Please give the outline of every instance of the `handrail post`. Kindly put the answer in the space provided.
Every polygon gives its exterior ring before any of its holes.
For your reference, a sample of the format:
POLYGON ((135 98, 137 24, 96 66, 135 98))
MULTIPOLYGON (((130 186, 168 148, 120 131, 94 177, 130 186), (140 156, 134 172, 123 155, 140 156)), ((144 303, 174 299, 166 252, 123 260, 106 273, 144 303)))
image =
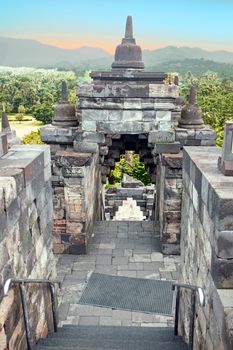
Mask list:
POLYGON ((190 318, 189 335, 189 346, 190 350, 193 350, 194 336, 195 321, 196 311, 196 291, 192 290, 191 293, 191 308, 190 312, 191 312, 190 318))
POLYGON ((54 291, 54 287, 50 282, 49 287, 50 292, 51 304, 52 312, 53 322, 54 332, 57 332, 57 320, 56 313, 55 304, 54 291))
POLYGON ((24 282, 20 282, 22 283, 19 283, 20 293, 22 305, 24 322, 25 326, 26 336, 27 346, 28 350, 32 350, 33 346, 32 341, 30 327, 29 318, 29 314, 27 305, 26 300, 26 295, 25 286, 24 282))
POLYGON ((199 299, 199 303, 203 308, 205 305, 205 296, 203 288, 193 285, 184 284, 180 283, 174 283, 172 286, 172 290, 176 290, 176 305, 175 316, 174 335, 178 335, 179 314, 180 304, 180 290, 181 288, 186 289, 191 291, 191 302, 190 309, 189 336, 189 350, 193 350, 194 346, 194 333, 195 325, 196 311, 196 307, 197 293, 198 295, 199 299))
POLYGON ((176 288, 176 301, 175 316, 175 320, 174 335, 177 336, 178 336, 178 331, 179 317, 180 301, 180 288, 178 285, 176 288))

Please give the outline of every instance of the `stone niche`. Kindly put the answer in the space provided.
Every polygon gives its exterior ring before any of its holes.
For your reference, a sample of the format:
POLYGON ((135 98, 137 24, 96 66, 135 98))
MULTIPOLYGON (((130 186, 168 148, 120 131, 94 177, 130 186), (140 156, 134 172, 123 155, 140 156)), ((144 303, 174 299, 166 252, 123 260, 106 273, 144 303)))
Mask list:
MULTIPOLYGON (((181 277, 180 282, 199 286, 203 288, 206 298, 206 303, 204 307, 197 306, 197 316, 195 322, 194 348, 207 350, 214 349, 233 349, 233 343, 232 329, 233 315, 233 197, 233 176, 225 177, 218 168, 218 158, 222 150, 215 147, 185 147, 184 151, 182 217, 181 230, 181 277)), ((181 320, 181 332, 187 339, 187 334, 190 305, 190 294, 182 292, 180 316, 181 320)))
MULTIPOLYGON (((50 151, 49 146, 43 145, 16 145, 11 147, 10 151, 0 157, 0 345, 1 349, 14 349, 23 350, 27 349, 25 334, 25 329, 18 285, 11 288, 8 295, 3 298, 3 284, 9 278, 37 278, 52 279, 56 277, 55 264, 52 249, 52 199, 51 176, 50 151)), ((26 287, 31 329, 34 341, 47 335, 48 331, 53 329, 49 289, 41 285, 28 284, 26 287)))
POLYGON ((156 189, 156 219, 159 229, 162 246, 162 250, 164 254, 180 254, 180 229, 181 213, 182 191, 182 170, 183 152, 181 151, 178 153, 163 153, 159 155, 157 168, 156 189))
POLYGON ((92 155, 87 153, 83 154, 75 152, 71 150, 59 150, 54 154, 53 167, 53 182, 54 216, 53 235, 53 246, 55 254, 56 253, 84 254, 92 231, 95 220, 100 220, 101 186, 100 168, 97 154, 92 155))

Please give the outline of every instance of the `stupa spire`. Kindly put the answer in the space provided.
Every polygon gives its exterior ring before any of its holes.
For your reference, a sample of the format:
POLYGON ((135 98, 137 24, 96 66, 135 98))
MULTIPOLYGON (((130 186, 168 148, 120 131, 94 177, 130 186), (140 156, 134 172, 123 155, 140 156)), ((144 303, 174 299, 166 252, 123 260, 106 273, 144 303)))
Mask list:
POLYGON ((128 16, 126 21, 125 34, 125 39, 133 39, 133 29, 132 16, 128 16))
POLYGON ((2 114, 2 123, 1 128, 2 126, 2 132, 9 131, 11 130, 8 118, 5 107, 5 103, 2 104, 3 109, 2 114))
POLYGON ((190 89, 189 99, 189 103, 190 105, 194 105, 197 104, 196 97, 196 89, 194 85, 192 85, 190 89))
POLYGON ((62 81, 61 88, 61 102, 64 103, 68 102, 68 94, 67 85, 65 81, 62 81))

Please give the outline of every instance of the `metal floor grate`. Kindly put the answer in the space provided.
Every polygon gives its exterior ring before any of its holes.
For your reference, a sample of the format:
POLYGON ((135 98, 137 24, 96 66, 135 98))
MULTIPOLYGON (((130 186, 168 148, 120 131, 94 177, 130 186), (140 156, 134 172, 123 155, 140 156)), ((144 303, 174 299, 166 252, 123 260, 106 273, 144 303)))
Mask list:
POLYGON ((172 282, 167 281, 133 278, 113 276, 97 273, 93 273, 89 279, 86 287, 79 302, 81 304, 86 304, 98 306, 115 309, 119 309, 142 312, 149 313, 154 313, 166 315, 171 315, 173 307, 173 299, 172 282))

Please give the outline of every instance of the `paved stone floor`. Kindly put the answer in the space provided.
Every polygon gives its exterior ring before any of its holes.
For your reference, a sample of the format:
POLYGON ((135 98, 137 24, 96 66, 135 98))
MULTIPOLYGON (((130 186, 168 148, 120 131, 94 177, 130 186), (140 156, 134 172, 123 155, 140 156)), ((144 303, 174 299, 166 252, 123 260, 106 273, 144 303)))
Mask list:
POLYGON ((179 273, 179 257, 171 256, 163 256, 160 251, 159 239, 156 235, 151 221, 130 222, 122 221, 102 221, 96 223, 93 234, 88 249, 88 254, 79 256, 69 255, 59 255, 57 265, 58 277, 62 282, 62 287, 60 293, 60 302, 59 313, 60 325, 65 324, 94 325, 148 326, 171 326, 174 318, 160 315, 109 309, 105 308, 78 304, 79 299, 85 286, 88 277, 93 271, 113 275, 131 277, 155 279, 168 280, 177 280, 179 273))

